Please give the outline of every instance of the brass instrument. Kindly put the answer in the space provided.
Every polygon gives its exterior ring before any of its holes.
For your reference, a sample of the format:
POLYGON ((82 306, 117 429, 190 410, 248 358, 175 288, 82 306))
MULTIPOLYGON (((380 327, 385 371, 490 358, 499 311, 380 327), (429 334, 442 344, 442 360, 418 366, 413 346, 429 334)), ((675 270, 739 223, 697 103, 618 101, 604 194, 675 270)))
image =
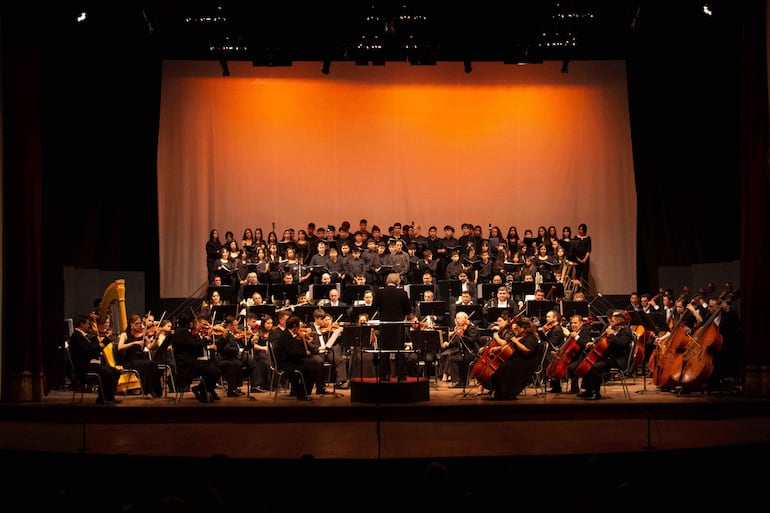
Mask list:
POLYGON ((564 297, 567 301, 571 301, 575 291, 576 287, 575 273, 577 264, 566 259, 563 264, 559 279, 559 281, 563 284, 565 296, 564 297))

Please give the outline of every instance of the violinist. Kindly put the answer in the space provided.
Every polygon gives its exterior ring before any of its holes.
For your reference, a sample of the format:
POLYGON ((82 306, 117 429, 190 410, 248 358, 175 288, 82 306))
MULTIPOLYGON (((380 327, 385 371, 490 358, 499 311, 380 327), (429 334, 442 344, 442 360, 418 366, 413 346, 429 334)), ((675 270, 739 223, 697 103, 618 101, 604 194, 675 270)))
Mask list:
POLYGON ((343 389, 348 389, 348 374, 346 362, 344 356, 345 349, 343 346, 341 336, 344 329, 339 323, 334 321, 331 315, 327 313, 324 317, 324 326, 321 330, 321 337, 327 350, 325 355, 326 361, 330 362, 334 369, 334 380, 336 388, 343 389))
POLYGON ((322 365, 318 360, 310 358, 311 352, 307 345, 309 331, 302 331, 301 321, 298 316, 293 315, 286 320, 286 330, 282 332, 275 345, 275 355, 278 368, 285 371, 292 388, 292 393, 301 401, 312 401, 302 381, 310 386, 321 378, 322 372, 322 365), (295 371, 299 371, 302 376, 301 380, 295 371))
POLYGON ((173 357, 169 354, 171 347, 167 341, 169 335, 173 333, 172 324, 171 320, 167 319, 163 319, 158 324, 157 331, 157 335, 154 339, 154 344, 148 344, 150 351, 150 355, 153 360, 160 364, 167 365, 171 368, 172 375, 176 374, 175 362, 173 357))
POLYGON ((213 339, 218 356, 215 360, 216 365, 220 368, 223 377, 227 383, 227 397, 240 397, 244 393, 239 389, 242 381, 243 365, 241 358, 242 349, 239 343, 241 338, 237 318, 232 315, 228 315, 225 319, 223 333, 219 336, 215 335, 213 339))
POLYGON ((110 342, 105 339, 100 341, 97 336, 91 329, 91 317, 83 314, 76 318, 75 328, 68 341, 69 350, 72 361, 75 378, 79 381, 84 382, 86 372, 93 372, 99 374, 104 388, 98 390, 97 404, 111 404, 121 402, 114 397, 119 377, 119 370, 103 362, 102 357, 102 350, 110 342))
POLYGON ((440 371, 445 381, 452 381, 451 388, 464 388, 466 383, 470 364, 479 349, 479 328, 471 322, 466 312, 460 311, 455 314, 455 325, 447 340, 442 343, 439 359, 440 371))
POLYGON ((425 338, 428 334, 436 332, 434 325, 426 320, 420 321, 419 316, 415 313, 410 313, 406 319, 407 325, 405 329, 405 349, 415 351, 408 354, 406 360, 407 374, 412 377, 418 377, 420 374, 419 363, 422 359, 426 366, 426 368, 439 360, 439 355, 426 343, 425 338))
POLYGON ((203 326, 209 323, 204 317, 199 316, 195 319, 184 316, 179 317, 178 324, 173 333, 169 335, 169 342, 173 350, 177 366, 176 385, 181 390, 185 390, 196 376, 200 376, 204 387, 196 386, 191 389, 194 393, 197 400, 206 403, 219 398, 214 390, 222 375, 221 370, 210 360, 208 350, 214 346, 206 334, 203 326))
POLYGON ((125 368, 136 369, 139 373, 142 385, 142 391, 146 399, 161 397, 162 393, 162 384, 161 380, 163 373, 159 368, 157 363, 151 360, 149 350, 147 346, 146 330, 141 315, 133 314, 129 317, 126 329, 118 336, 118 362, 125 368))
POLYGON ((245 328, 243 332, 242 344, 245 348, 243 355, 248 373, 249 371, 251 392, 260 393, 269 390, 270 378, 268 347, 268 340, 274 329, 274 322, 271 316, 264 316, 261 321, 256 313, 250 312, 246 315, 245 328))
MULTIPOLYGON (((542 343, 547 344, 546 351, 546 361, 549 363, 554 359, 565 340, 565 336, 570 332, 560 324, 561 317, 558 311, 554 310, 549 310, 545 316, 546 323, 537 330, 542 343)), ((561 381, 558 379, 550 379, 549 384, 550 386, 549 393, 561 393, 561 381)))
MULTIPOLYGON (((513 351, 507 359, 500 364, 496 372, 491 376, 489 385, 493 394, 486 399, 497 400, 514 400, 529 383, 534 372, 539 364, 537 354, 539 343, 531 321, 525 317, 510 321, 511 330, 503 332, 505 338, 500 337, 499 345, 491 348, 490 352, 494 353, 502 351, 505 346, 510 345, 513 351)), ((505 311, 501 315, 504 321, 509 314, 505 311)))
POLYGON ((587 343, 585 348, 590 349, 604 337, 609 344, 583 377, 582 385, 585 390, 577 396, 590 400, 596 400, 601 399, 600 388, 605 377, 611 368, 617 367, 622 369, 625 364, 633 337, 631 330, 626 324, 626 315, 624 311, 614 310, 609 318, 609 325, 597 341, 587 343))

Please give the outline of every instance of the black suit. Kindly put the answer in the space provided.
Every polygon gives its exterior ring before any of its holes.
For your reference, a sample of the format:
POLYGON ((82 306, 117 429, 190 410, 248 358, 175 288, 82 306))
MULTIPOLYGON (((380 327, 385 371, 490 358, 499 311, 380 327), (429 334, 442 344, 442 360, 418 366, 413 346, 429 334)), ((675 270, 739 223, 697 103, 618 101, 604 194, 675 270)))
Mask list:
MULTIPOLYGON (((404 320, 411 311, 411 302, 406 291, 394 285, 389 285, 380 290, 375 296, 374 304, 378 311, 383 322, 390 322, 394 324, 383 324, 380 328, 380 349, 404 349, 404 326, 397 323, 404 320)), ((389 357, 380 358, 380 370, 383 377, 388 378, 390 373, 390 362, 389 357)), ((402 355, 397 355, 397 373, 399 377, 406 377, 406 366, 402 355)))
POLYGON ((118 369, 105 364, 101 361, 102 349, 96 337, 88 338, 81 330, 75 329, 70 337, 69 342, 69 349, 72 360, 75 377, 81 382, 85 382, 85 373, 92 372, 99 374, 104 389, 99 391, 99 402, 114 401, 114 393, 116 389, 120 373, 118 369))
POLYGON ((208 339, 195 335, 188 329, 184 327, 176 328, 174 333, 169 336, 177 366, 176 386, 182 389, 186 388, 196 376, 201 376, 208 392, 212 392, 222 375, 221 370, 210 360, 202 359, 210 343, 208 339))

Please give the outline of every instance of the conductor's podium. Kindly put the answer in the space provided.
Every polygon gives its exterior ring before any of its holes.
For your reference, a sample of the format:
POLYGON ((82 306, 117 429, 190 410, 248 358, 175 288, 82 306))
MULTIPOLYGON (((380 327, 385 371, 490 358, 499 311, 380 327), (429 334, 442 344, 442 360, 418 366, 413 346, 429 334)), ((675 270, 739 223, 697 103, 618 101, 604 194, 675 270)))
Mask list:
MULTIPOLYGON (((396 376, 392 375, 389 381, 384 380, 379 377, 358 377, 350 379, 350 392, 351 402, 374 403, 408 403, 430 401, 430 389, 429 380, 425 377, 407 377, 401 382, 396 376)), ((395 353, 409 353, 414 351, 404 350, 366 350, 366 352, 376 353, 379 358, 388 357, 395 353)))

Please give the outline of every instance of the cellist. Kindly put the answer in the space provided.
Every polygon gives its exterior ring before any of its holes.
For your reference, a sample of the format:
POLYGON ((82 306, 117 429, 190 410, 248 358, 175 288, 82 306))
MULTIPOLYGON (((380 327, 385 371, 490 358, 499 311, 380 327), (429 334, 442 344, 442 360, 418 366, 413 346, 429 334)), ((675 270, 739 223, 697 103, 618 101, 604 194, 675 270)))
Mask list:
MULTIPOLYGON (((493 394, 486 399, 499 400, 515 400, 522 390, 526 387, 539 364, 538 357, 538 349, 540 345, 532 323, 528 318, 524 317, 511 321, 512 335, 506 339, 504 344, 490 348, 491 353, 502 351, 504 347, 511 346, 512 352, 510 356, 500 364, 497 370, 490 378, 490 388, 493 394)), ((504 310, 500 317, 508 315, 504 310)))
MULTIPOLYGON (((631 330, 626 324, 626 312, 619 310, 614 310, 609 318, 609 325, 601 336, 595 341, 587 344, 588 351, 595 350, 594 345, 598 346, 604 338, 608 344, 598 356, 596 360, 583 377, 583 385, 584 391, 579 393, 578 396, 589 400, 596 400, 601 399, 600 389, 603 381, 610 369, 616 367, 623 368, 628 357, 628 353, 633 337, 631 330)), ((586 354, 585 359, 590 356, 586 354)))
POLYGON ((585 322, 584 318, 579 314, 575 314, 570 319, 570 332, 567 336, 567 341, 574 340, 580 348, 580 353, 572 360, 568 364, 567 376, 570 380, 570 394, 578 394, 580 390, 579 387, 579 379, 576 374, 576 370, 579 364, 588 344, 592 342, 591 331, 591 325, 585 322))

